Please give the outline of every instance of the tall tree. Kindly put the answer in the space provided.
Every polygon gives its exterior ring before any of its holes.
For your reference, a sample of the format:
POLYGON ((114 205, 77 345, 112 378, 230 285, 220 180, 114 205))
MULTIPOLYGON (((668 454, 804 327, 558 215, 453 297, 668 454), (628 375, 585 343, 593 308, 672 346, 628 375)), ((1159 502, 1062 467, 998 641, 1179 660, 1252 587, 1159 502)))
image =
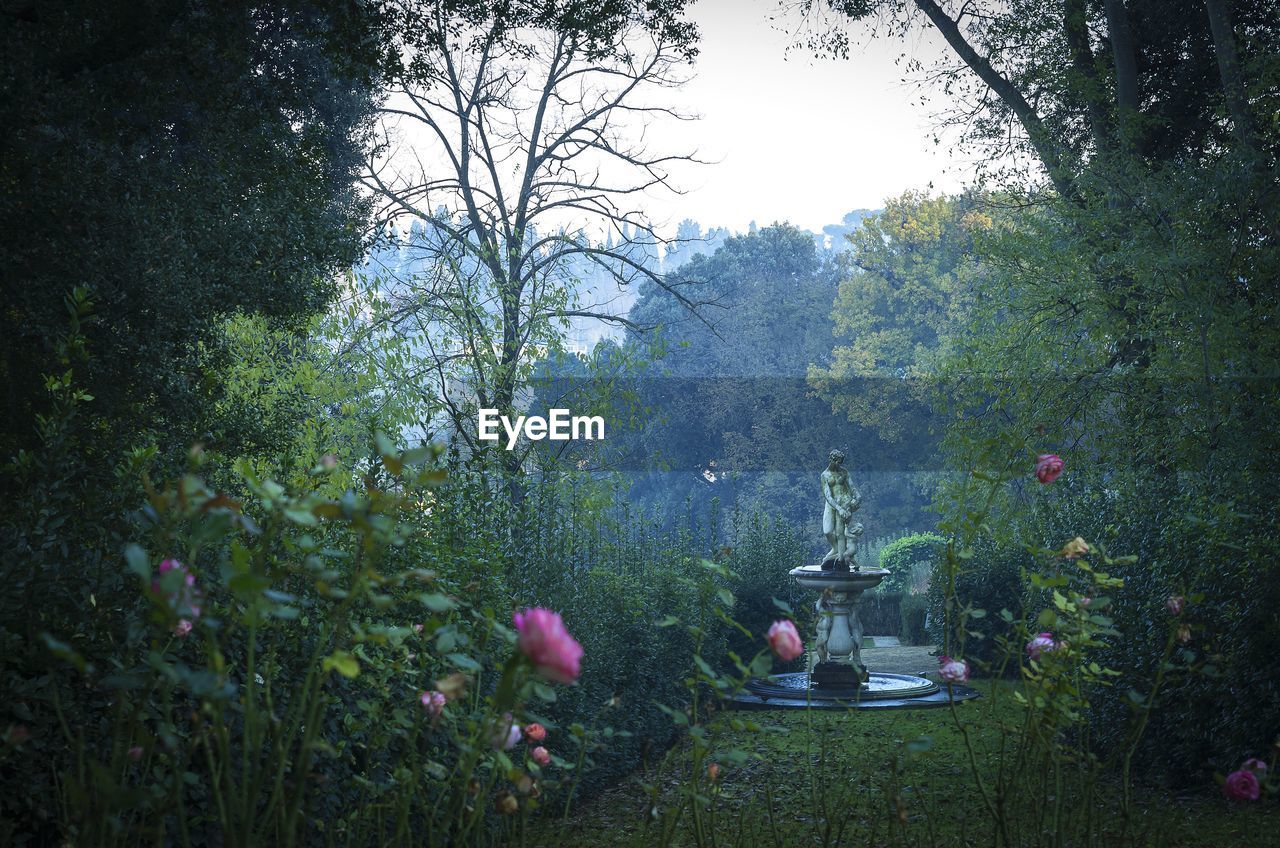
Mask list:
POLYGON ((311 2, 197 4, 167 0, 132 3, 8 4, 1 36, 0 119, 7 129, 0 143, 0 214, 3 308, 0 312, 0 456, 34 445, 36 415, 46 410, 41 373, 63 370, 56 347, 68 324, 63 299, 72 286, 87 286, 94 310, 83 325, 90 361, 77 375, 99 423, 90 449, 110 467, 122 447, 154 440, 170 449, 202 438, 230 446, 241 437, 214 416, 222 318, 244 311, 294 323, 324 307, 333 290, 333 278, 358 256, 369 206, 354 191, 377 83, 388 55, 378 7, 311 2))
MULTIPOLYGON (((414 327, 425 355, 420 377, 441 400, 457 437, 476 453, 489 447, 476 439, 475 409, 487 406, 510 416, 536 357, 558 344, 568 319, 587 317, 628 326, 632 322, 605 297, 583 303, 576 299, 577 272, 586 260, 624 288, 644 279, 667 289, 689 309, 697 305, 691 297, 665 281, 647 255, 660 240, 636 203, 645 190, 671 188, 671 166, 693 157, 651 151, 642 140, 645 126, 656 119, 680 119, 663 94, 681 82, 681 66, 692 56, 692 31, 668 26, 637 4, 621 3, 603 10, 594 29, 586 30, 534 19, 515 29, 504 16, 461 18, 438 6, 424 17, 426 37, 413 39, 411 60, 381 112, 385 143, 367 169, 363 182, 381 202, 380 213, 388 219, 409 217, 426 223, 427 237, 406 246, 415 256, 414 272, 391 282, 389 324, 414 327)), ((501 462, 511 476, 519 473, 521 454, 503 451, 501 462)), ((678 12, 682 2, 653 7, 678 12)))

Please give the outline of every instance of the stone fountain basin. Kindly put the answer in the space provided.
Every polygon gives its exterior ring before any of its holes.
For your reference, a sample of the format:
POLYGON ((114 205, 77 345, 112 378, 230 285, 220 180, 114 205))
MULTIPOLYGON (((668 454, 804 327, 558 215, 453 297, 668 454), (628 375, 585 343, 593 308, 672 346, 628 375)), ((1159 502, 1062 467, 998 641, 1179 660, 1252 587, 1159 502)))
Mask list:
POLYGON ((837 592, 858 593, 875 588, 891 573, 886 569, 874 568, 855 571, 822 570, 820 565, 810 565, 792 569, 789 573, 803 587, 819 591, 830 589, 837 592))

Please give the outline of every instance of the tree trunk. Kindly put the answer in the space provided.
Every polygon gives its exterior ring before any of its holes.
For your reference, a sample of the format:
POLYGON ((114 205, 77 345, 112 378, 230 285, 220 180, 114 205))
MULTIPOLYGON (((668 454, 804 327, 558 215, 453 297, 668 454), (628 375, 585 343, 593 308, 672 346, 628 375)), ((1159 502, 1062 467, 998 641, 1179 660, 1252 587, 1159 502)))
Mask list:
POLYGON ((1231 14, 1226 0, 1205 0, 1225 100, 1239 142, 1248 154, 1257 153, 1255 129, 1249 108, 1238 57, 1231 14))
POLYGON ((1121 147, 1132 150, 1136 149, 1135 138, 1136 128, 1134 119, 1137 115, 1140 107, 1140 100, 1135 51, 1127 10, 1122 0, 1104 0, 1110 43, 1112 51, 1116 85, 1116 108, 1121 147))

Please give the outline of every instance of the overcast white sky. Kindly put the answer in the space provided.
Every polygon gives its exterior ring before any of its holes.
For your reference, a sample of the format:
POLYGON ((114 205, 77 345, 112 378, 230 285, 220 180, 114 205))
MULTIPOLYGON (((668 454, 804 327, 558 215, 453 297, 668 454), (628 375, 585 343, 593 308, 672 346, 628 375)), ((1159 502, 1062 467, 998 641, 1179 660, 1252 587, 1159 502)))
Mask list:
MULTIPOLYGON (((815 231, 855 208, 878 208, 886 198, 910 188, 954 192, 965 182, 966 168, 950 156, 948 144, 934 145, 930 106, 920 104, 920 91, 902 81, 902 69, 894 61, 905 45, 895 39, 868 43, 861 33, 848 60, 819 60, 801 49, 786 52, 790 37, 770 23, 777 0, 699 0, 691 10, 702 34, 694 78, 679 95, 678 106, 702 116, 700 121, 659 129, 665 150, 686 150, 696 147, 701 157, 718 162, 683 172, 679 181, 687 192, 683 197, 655 196, 646 204, 655 221, 695 218, 701 223, 745 230, 753 218, 762 226, 780 219, 815 231)), ((915 40, 909 45, 914 56, 937 54, 939 45, 915 40)))

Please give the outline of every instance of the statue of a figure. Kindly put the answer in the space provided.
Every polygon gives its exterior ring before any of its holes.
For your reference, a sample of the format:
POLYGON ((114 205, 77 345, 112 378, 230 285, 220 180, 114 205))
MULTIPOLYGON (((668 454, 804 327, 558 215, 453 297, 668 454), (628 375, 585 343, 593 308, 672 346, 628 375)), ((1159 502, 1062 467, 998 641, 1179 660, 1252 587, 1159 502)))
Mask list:
POLYGON ((828 589, 821 592, 815 604, 815 610, 817 614, 816 635, 814 642, 814 649, 811 654, 810 669, 812 672, 812 664, 815 660, 819 662, 825 662, 829 659, 828 642, 832 625, 832 617, 833 613, 828 603, 832 591, 828 589))
POLYGON ((831 450, 828 467, 820 476, 825 505, 823 517, 823 532, 832 549, 823 557, 822 570, 848 569, 852 563, 854 546, 864 530, 862 524, 852 521, 853 514, 860 506, 861 496, 850 482, 848 472, 844 467, 845 454, 838 450, 831 450))

